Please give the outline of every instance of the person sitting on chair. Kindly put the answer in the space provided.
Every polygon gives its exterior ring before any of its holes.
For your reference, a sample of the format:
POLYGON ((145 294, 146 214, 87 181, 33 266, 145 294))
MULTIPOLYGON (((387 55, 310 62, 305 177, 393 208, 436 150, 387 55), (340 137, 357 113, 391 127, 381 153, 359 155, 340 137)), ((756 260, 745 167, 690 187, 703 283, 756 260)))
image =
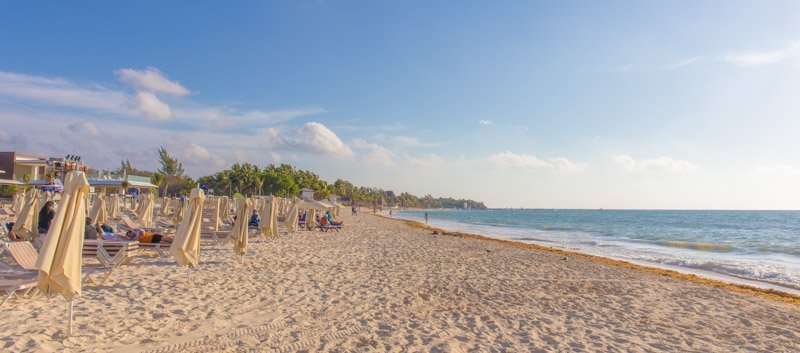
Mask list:
POLYGON ((85 230, 84 239, 98 239, 99 232, 98 231, 97 227, 91 223, 91 218, 86 216, 85 221, 85 230))
POLYGON ((254 208, 253 213, 248 222, 248 227, 255 227, 255 228, 259 227, 260 221, 260 217, 257 210, 255 210, 254 208))
POLYGON ((6 231, 10 239, 10 240, 14 241, 23 240, 25 240, 18 236, 17 236, 13 230, 13 225, 14 227, 15 222, 9 222, 4 224, 5 229, 6 227, 6 231))
POLYGON ((334 221, 330 212, 331 211, 326 211, 326 217, 327 223, 330 223, 331 225, 338 226, 342 225, 344 223, 341 221, 334 221))

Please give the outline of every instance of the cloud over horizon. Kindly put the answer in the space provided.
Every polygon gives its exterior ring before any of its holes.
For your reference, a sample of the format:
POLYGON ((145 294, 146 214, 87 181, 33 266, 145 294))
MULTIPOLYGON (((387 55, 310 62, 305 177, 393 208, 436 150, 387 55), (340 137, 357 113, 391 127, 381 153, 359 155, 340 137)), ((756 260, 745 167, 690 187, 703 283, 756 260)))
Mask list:
POLYGON ((507 169, 527 169, 552 170, 566 174, 583 172, 588 164, 571 162, 566 157, 556 157, 545 160, 540 159, 534 155, 522 154, 517 154, 507 151, 491 155, 487 159, 489 162, 500 168, 507 169))
POLYGON ((659 172, 663 171, 680 172, 691 172, 700 168, 696 165, 687 161, 665 156, 651 159, 643 159, 637 160, 630 156, 625 154, 621 154, 613 156, 613 163, 628 171, 646 171, 659 172))

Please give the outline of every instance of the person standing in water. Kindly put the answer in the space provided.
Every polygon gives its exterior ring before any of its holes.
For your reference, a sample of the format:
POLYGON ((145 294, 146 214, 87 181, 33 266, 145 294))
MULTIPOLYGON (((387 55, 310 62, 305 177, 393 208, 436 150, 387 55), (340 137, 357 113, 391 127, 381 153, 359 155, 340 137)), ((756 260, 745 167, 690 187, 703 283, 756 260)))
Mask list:
POLYGON ((429 219, 427 210, 424 215, 425 223, 428 224, 428 219, 429 219))

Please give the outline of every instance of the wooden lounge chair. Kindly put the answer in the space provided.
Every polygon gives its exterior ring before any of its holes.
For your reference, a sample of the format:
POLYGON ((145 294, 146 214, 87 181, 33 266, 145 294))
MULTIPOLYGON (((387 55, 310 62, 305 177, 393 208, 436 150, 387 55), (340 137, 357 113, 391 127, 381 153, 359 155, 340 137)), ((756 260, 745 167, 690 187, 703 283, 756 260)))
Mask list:
MULTIPOLYGON (((27 275, 32 276, 38 276, 38 269, 36 263, 39 253, 34 247, 32 243, 25 241, 4 243, 0 252, 0 256, 4 253, 8 253, 13 263, 9 265, 0 260, 0 268, 12 271, 16 271, 13 275, 16 277, 27 275), (19 268, 23 269, 20 272, 19 268), (12 266, 15 265, 20 268, 12 266)), ((93 274, 100 272, 100 269, 88 269, 84 268, 84 275, 82 282, 89 282, 96 283, 92 277, 93 274)), ((109 271, 100 283, 104 283, 110 276, 113 271, 109 271)))
POLYGON ((159 257, 166 259, 170 256, 169 252, 168 252, 170 244, 154 243, 139 243, 138 246, 141 249, 152 249, 157 253, 159 257))
POLYGON ((6 253, 10 254, 11 261, 10 265, 0 260, 0 267, 6 270, 19 270, 12 265, 14 265, 26 271, 30 271, 34 273, 38 273, 38 269, 36 266, 36 261, 38 257, 38 251, 33 247, 32 243, 25 241, 19 241, 17 242, 11 242, 3 243, 2 248, 0 248, 0 255, 6 253))
POLYGON ((123 229, 131 230, 142 229, 162 234, 166 234, 166 229, 162 229, 150 227, 145 227, 134 221, 130 217, 122 215, 121 217, 122 225, 118 224, 117 229, 123 229))
POLYGON ((132 255, 138 251, 139 245, 138 241, 96 240, 90 240, 88 239, 84 241, 83 254, 83 258, 96 258, 104 268, 115 268, 132 260, 132 255))
POLYGON ((335 230, 337 233, 340 229, 341 231, 342 226, 341 224, 337 225, 331 224, 327 224, 321 225, 321 224, 317 222, 316 227, 324 232, 326 232, 329 230, 335 230))
POLYGON ((26 297, 33 299, 38 294, 37 283, 38 280, 35 276, 30 278, 20 279, 0 279, 0 291, 5 293, 0 303, 0 308, 10 299, 15 296, 22 297, 26 297))

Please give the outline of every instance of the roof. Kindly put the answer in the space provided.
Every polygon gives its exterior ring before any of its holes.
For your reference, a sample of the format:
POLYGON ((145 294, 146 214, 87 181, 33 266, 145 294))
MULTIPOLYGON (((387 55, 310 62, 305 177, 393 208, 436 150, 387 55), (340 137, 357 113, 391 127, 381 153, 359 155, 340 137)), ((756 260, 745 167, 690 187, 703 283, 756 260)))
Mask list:
MULTIPOLYGON (((98 186, 117 187, 121 187, 123 180, 106 180, 92 179, 88 181, 91 186, 98 186)), ((148 182, 137 181, 133 180, 128 181, 130 187, 139 188, 143 188, 158 187, 148 182)))
POLYGON ((315 190, 308 188, 303 188, 299 190, 302 192, 309 191, 310 191, 314 192, 315 190))
POLYGON ((14 163, 22 165, 29 165, 33 166, 46 165, 47 161, 46 157, 34 154, 14 152, 14 163))
POLYGON ((10 179, 0 179, 0 185, 24 185, 24 183, 16 180, 10 179))

